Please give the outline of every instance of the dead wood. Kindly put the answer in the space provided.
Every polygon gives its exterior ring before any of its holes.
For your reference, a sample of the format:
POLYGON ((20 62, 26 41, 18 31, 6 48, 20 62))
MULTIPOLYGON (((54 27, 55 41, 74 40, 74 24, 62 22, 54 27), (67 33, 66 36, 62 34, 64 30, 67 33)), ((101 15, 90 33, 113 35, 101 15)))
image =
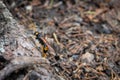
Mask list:
POLYGON ((0 71, 0 80, 2 80, 6 78, 6 76, 9 76, 12 72, 20 69, 23 68, 33 65, 38 64, 43 64, 41 63, 46 64, 44 63, 48 64, 49 63, 46 59, 42 58, 44 59, 36 57, 35 57, 17 57, 11 61, 12 62, 8 64, 4 69, 0 71))
MULTIPOLYGON (((13 17, 2 1, 0 1, 0 17, 2 17, 0 23, 3 26, 0 26, 1 27, 0 32, 0 53, 5 59, 10 61, 10 63, 3 68, 0 72, 0 80, 3 80, 7 78, 7 76, 11 75, 11 73, 15 71, 23 68, 32 66, 37 64, 41 65, 39 64, 47 64, 49 63, 47 59, 41 58, 41 52, 37 49, 36 48, 35 43, 34 45, 34 41, 33 37, 31 40, 30 36, 27 35, 25 30, 24 26, 23 26, 19 24, 18 23, 13 17)), ((46 75, 49 77, 50 77, 50 75, 46 75)))

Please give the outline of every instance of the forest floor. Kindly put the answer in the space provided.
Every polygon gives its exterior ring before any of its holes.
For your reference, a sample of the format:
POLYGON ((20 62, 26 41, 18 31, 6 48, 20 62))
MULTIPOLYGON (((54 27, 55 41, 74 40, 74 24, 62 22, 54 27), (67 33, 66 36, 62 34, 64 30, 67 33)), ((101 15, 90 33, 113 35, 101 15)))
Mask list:
MULTIPOLYGON (((43 44, 48 44, 52 49, 54 51, 55 55, 51 55, 50 52, 51 49, 48 50, 46 59, 47 58, 50 62, 52 67, 55 74, 59 75, 59 79, 62 80, 119 80, 120 78, 120 7, 119 5, 120 1, 118 0, 85 0, 14 0, 16 1, 9 0, 5 0, 4 4, 5 3, 11 12, 14 17, 20 24, 25 26, 28 37, 34 36, 34 32, 38 32, 41 33, 42 37, 48 42, 43 44)), ((14 75, 17 75, 26 74, 28 70, 24 70, 24 73, 18 73, 14 75)), ((39 43, 35 45, 39 48, 41 48, 41 44, 40 46, 39 43)), ((12 80, 14 79, 10 79, 8 80, 12 80)))

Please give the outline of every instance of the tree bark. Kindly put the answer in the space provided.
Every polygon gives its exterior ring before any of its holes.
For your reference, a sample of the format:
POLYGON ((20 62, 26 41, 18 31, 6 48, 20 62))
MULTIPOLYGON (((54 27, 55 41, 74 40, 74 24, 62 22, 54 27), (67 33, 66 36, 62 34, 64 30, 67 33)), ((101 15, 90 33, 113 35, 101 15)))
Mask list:
MULTIPOLYGON (((0 55, 5 56, 3 57, 11 62, 3 68, 0 72, 0 80, 3 80, 13 72, 22 68, 27 67, 33 65, 39 64, 39 65, 43 64, 47 64, 49 68, 49 61, 47 59, 43 59, 41 56, 41 52, 35 47, 35 45, 32 40, 35 40, 33 39, 34 38, 30 39, 25 32, 26 31, 24 27, 25 26, 23 26, 19 24, 18 23, 13 17, 2 1, 0 1, 0 55)), ((53 76, 52 78, 51 75, 46 75, 47 78, 43 78, 42 80, 51 80, 51 77, 53 80, 53 76)), ((52 73, 51 71, 47 72, 49 71, 46 72, 51 74, 52 73)), ((43 72, 44 74, 44 71, 43 72)))

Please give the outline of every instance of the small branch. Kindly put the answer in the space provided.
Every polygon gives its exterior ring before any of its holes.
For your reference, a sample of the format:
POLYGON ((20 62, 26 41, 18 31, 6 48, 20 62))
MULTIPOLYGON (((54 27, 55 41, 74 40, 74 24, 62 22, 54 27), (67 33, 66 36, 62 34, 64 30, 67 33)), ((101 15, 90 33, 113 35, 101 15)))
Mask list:
POLYGON ((21 56, 23 57, 17 57, 11 61, 12 62, 8 64, 4 69, 0 71, 0 80, 4 80, 6 77, 7 76, 9 75, 16 70, 18 70, 22 68, 26 68, 25 67, 37 64, 49 64, 48 60, 43 58, 35 57, 25 57, 21 56))

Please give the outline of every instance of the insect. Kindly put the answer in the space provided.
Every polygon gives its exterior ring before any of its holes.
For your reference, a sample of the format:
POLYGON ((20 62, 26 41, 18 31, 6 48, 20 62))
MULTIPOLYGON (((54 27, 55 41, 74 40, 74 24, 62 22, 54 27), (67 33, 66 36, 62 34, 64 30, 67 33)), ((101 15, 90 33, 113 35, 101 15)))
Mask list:
POLYGON ((44 38, 43 38, 41 33, 37 32, 34 33, 35 37, 36 35, 36 40, 37 38, 39 42, 42 46, 42 53, 43 51, 42 56, 43 57, 47 57, 48 54, 47 53, 49 49, 44 38))

